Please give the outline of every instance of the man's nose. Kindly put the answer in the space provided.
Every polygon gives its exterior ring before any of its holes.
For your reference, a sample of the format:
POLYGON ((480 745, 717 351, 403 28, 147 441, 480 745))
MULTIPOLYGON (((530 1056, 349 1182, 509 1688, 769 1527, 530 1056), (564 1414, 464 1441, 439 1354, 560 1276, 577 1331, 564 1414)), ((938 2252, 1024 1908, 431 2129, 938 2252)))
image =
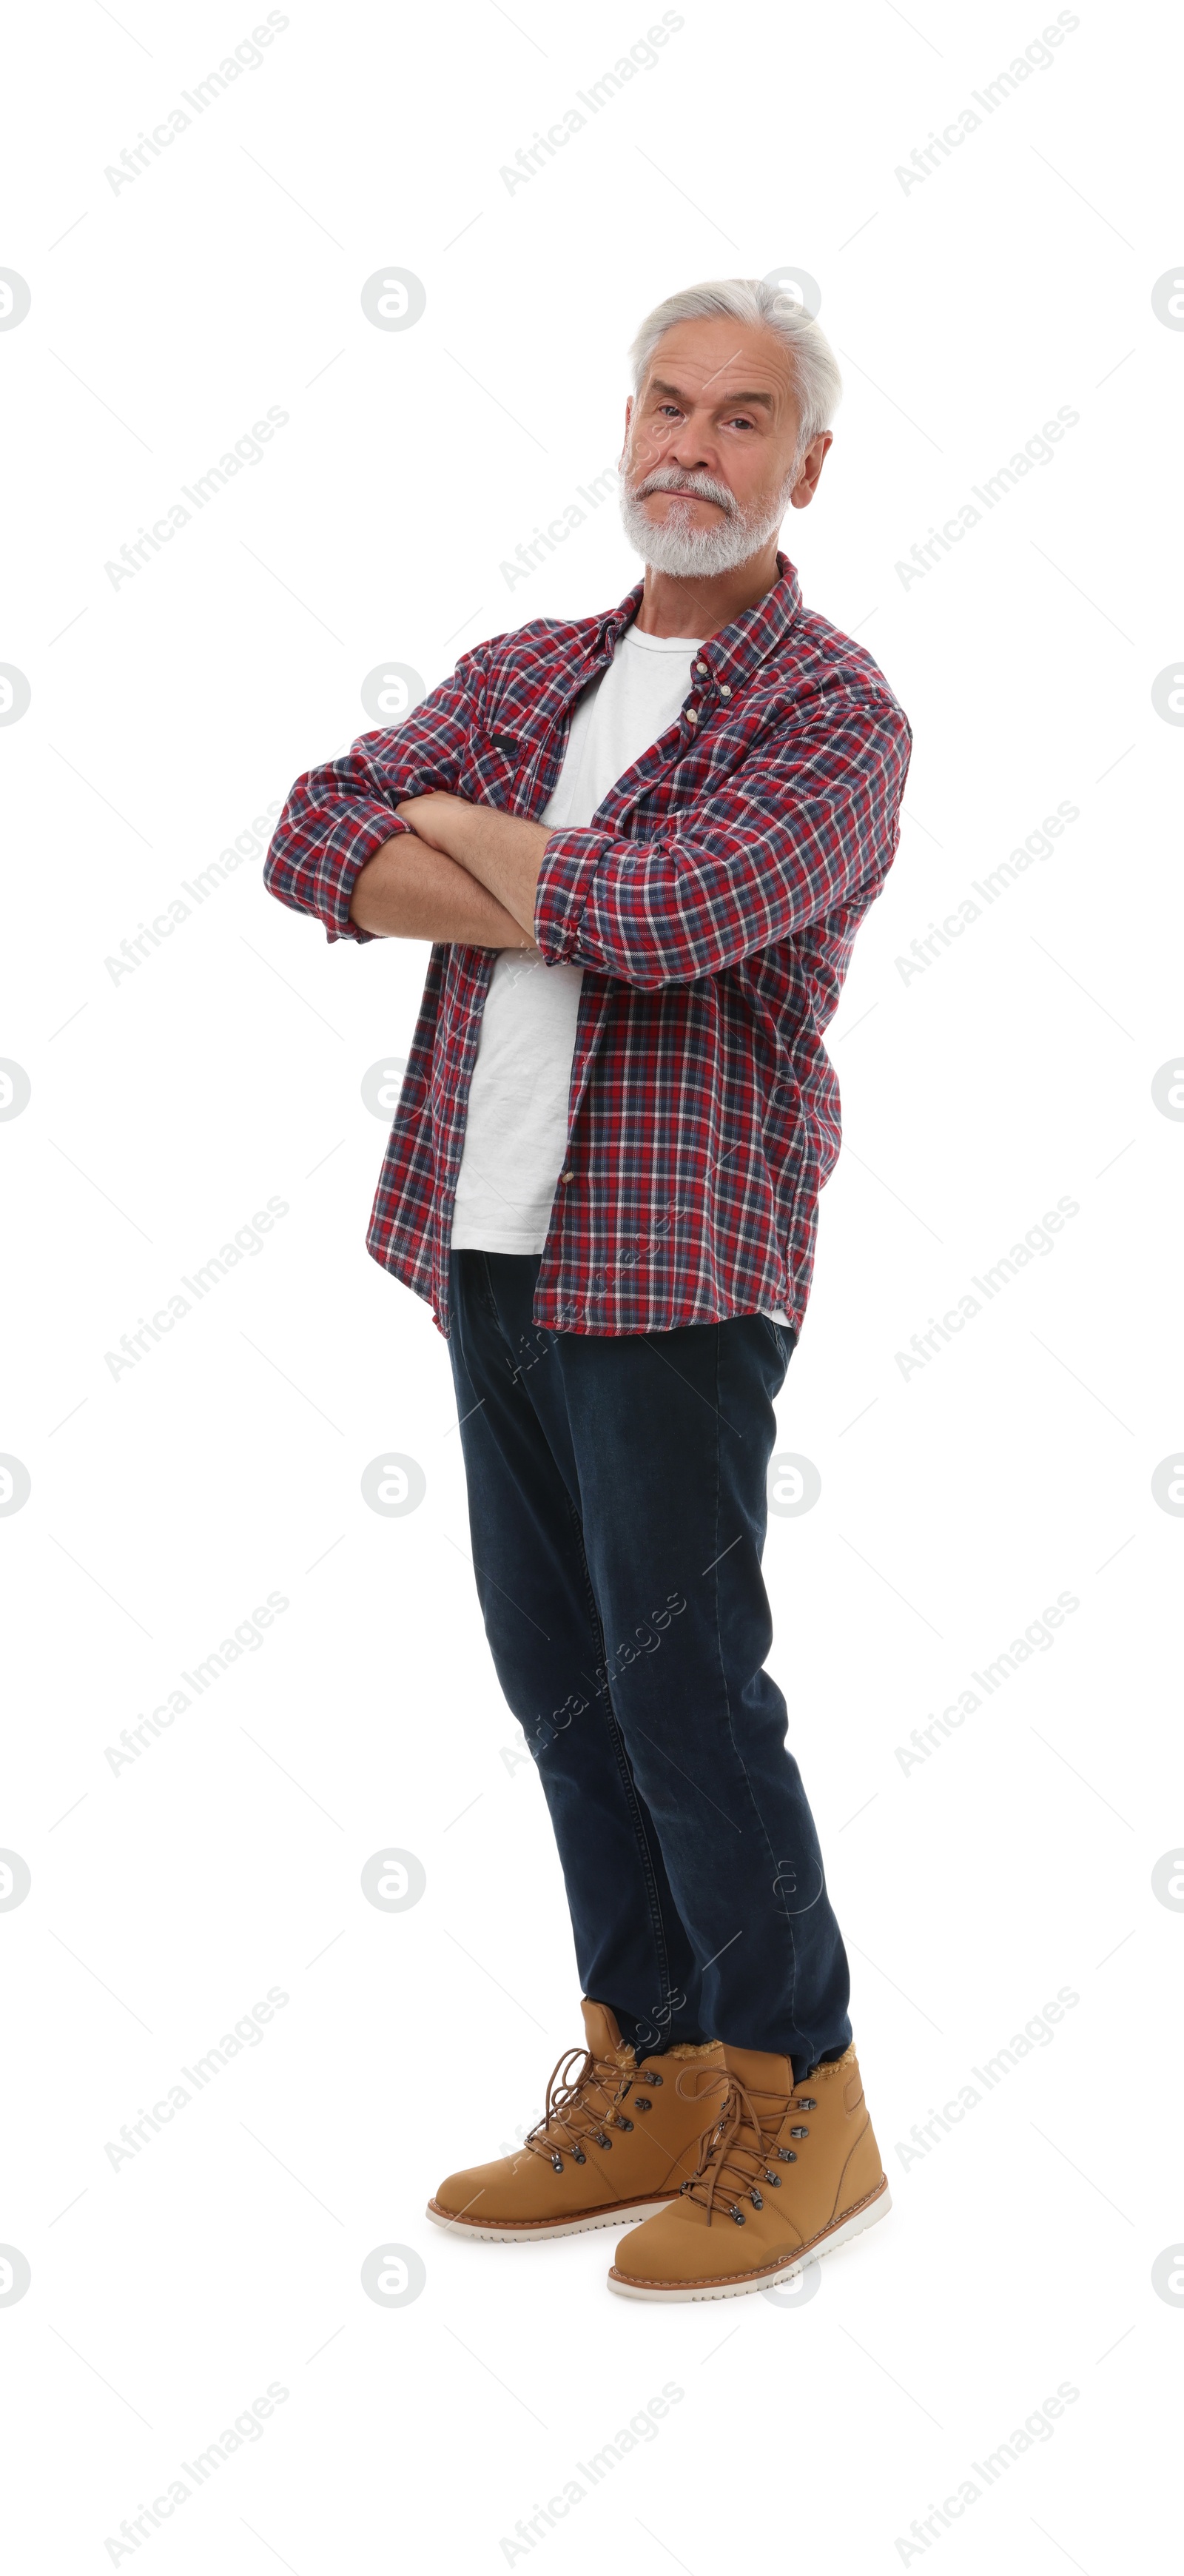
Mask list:
POLYGON ((709 433, 701 426, 689 420, 676 425, 670 444, 665 453, 665 462, 676 464, 685 470, 711 471, 714 467, 715 458, 709 433))
POLYGON ((716 462, 707 432, 690 420, 674 424, 650 424, 642 434, 643 448, 651 462, 676 466, 685 471, 716 470, 716 462))

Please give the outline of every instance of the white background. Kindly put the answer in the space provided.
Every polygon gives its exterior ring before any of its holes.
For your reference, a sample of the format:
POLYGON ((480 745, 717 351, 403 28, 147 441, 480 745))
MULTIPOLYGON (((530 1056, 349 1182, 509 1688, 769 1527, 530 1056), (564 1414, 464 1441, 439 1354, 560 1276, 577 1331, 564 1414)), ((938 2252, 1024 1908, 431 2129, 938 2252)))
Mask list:
POLYGON ((1150 1879, 1183 1832, 1165 1626, 1184 1530, 1150 1485, 1181 1437, 1172 1215, 1184 1132, 1150 1091, 1180 1041, 1178 882, 1168 854, 1184 737, 1151 701, 1183 639, 1168 569, 1170 408, 1184 345, 1150 297, 1183 248, 1166 203, 1181 73, 1151 12, 1086 7, 1056 53, 917 186, 895 175, 1045 24, 1037 8, 688 9, 659 59, 513 192, 499 175, 649 24, 643 7, 395 10, 298 0, 262 60, 118 191, 104 171, 250 32, 249 9, 77 2, 9 30, 4 262, 29 282, 32 310, 0 339, 11 541, 0 655, 31 683, 29 712, 0 733, 10 823, 3 1053, 29 1073, 30 1105, 2 1126, 8 1285, 2 1448, 29 1469, 30 1499, 5 1520, 7 1770, 1 1841, 28 1863, 31 1892, 0 1918, 7 2006, 2 2237, 32 2268, 27 2294, 0 2310, 11 2566, 336 2571, 409 2565, 712 2570, 722 2562, 1056 2570, 1151 2563, 1171 2517, 1160 2481, 1184 2317, 1150 2276, 1181 2235, 1178 2080, 1164 2053, 1184 1924, 1150 1879), (853 2026, 896 2208, 800 2300, 655 2309, 608 2296, 609 2236, 523 2250, 455 2245, 421 2216, 436 2179, 517 2137, 579 2020, 571 1940, 541 1794, 491 1672, 474 1598, 448 1356, 428 1312, 370 1262, 362 1240, 385 1133, 360 1096, 366 1070, 408 1048, 427 951, 339 944, 265 898, 256 855, 118 981, 104 962, 316 761, 364 730, 361 680, 387 656, 438 682, 464 647, 530 616, 613 606, 637 576, 611 501, 513 589, 499 566, 618 453, 631 331, 673 287, 783 263, 813 275, 848 388, 817 503, 786 526, 807 600, 876 653, 917 736, 899 858, 861 939, 833 1034, 847 1147, 824 1201, 813 1305, 780 1402, 780 1440, 821 1470, 814 1511, 769 1523, 775 1657, 853 1963, 853 2026), (906 1380, 895 1356, 1063 1196, 1080 1212, 947 1348, 906 1380), (274 1985, 289 1996, 262 2037, 117 2170, 103 2149, 274 1985), (289 1213, 168 1337, 115 1379, 105 1356, 274 1195, 289 1213), (266 452, 117 587, 103 567, 273 405, 290 415, 266 452), (906 982, 896 960, 1066 799, 1080 818, 939 960, 906 982), (1064 405, 1079 422, 950 555, 907 586, 895 567, 1064 405), (107 1749, 274 1590, 290 1605, 208 1692, 117 1773, 107 1749), (1063 1590, 1080 1606, 978 1713, 907 1772, 896 1753, 1063 1590), (103 2545, 274 2380, 289 2392, 264 2430, 123 2557, 103 2545), (897 2147, 1065 1986, 1079 2001, 951 2133, 906 2165, 897 2147), (683 2396, 556 2526, 500 2546, 670 2381, 683 2396), (949 2528, 897 2545, 1063 2382, 1079 2394, 949 2528), (402 1519, 370 1512, 359 1479, 385 1443, 422 1465, 427 1498, 402 1519), (427 1893, 395 1915, 365 1902, 359 1873, 387 1839, 423 1863, 427 1893), (359 293, 384 262, 423 279, 427 311, 403 334, 372 327, 359 293), (422 2255, 421 2295, 391 2310, 364 2295, 362 2260, 388 2243, 422 2255))

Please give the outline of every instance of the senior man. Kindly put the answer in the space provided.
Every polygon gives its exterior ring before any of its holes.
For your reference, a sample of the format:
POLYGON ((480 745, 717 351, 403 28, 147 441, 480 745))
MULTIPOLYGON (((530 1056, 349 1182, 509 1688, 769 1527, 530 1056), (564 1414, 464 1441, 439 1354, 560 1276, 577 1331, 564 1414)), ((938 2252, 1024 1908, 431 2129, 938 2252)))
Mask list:
POLYGON ((454 1369, 479 1602, 500 1684, 536 1759, 563 1866, 583 1995, 584 2043, 554 2070, 543 2114, 518 2154, 453 2174, 428 2205, 456 2237, 521 2241, 634 2221, 608 2277, 617 2292, 656 2299, 721 2298, 778 2282, 886 2212, 890 2200, 852 2045, 848 1969, 779 1689, 764 1667, 773 1632, 761 1570, 775 1407, 809 1296, 819 1191, 839 1152, 838 1088, 823 1045, 859 924, 892 863, 909 752, 909 725, 872 657, 810 610, 777 540, 783 516, 815 496, 841 381, 818 324, 761 281, 723 280, 671 295, 638 330, 620 466, 622 522, 645 576, 614 611, 540 620, 481 644, 401 722, 296 782, 265 869, 270 890, 341 937, 431 939, 427 982, 368 1236, 373 1256, 432 1306, 454 1369))

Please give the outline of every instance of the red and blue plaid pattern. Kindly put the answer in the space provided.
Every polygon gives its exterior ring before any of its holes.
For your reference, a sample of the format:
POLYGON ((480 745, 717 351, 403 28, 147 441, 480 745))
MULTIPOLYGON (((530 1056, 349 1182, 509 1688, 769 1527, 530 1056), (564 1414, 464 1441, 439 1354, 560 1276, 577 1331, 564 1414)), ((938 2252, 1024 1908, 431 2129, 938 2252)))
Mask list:
MULTIPOLYGON (((858 923, 880 889, 895 853, 912 734, 873 658, 803 605, 795 569, 779 554, 779 578, 761 601, 703 644, 680 717, 607 794, 592 826, 552 832, 539 878, 534 935, 546 960, 583 966, 566 1158, 538 1276, 533 1320, 552 1329, 609 1334, 652 1332, 780 1305, 800 1328, 812 1274, 819 1194, 840 1150, 839 1088, 821 1038, 837 1004, 858 923)), ((611 614, 568 621, 543 618, 481 644, 395 728, 362 735, 347 756, 306 773, 294 786, 270 845, 264 880, 280 901, 318 916, 330 937, 368 938, 348 918, 359 870, 397 830, 397 802, 438 789, 537 820, 557 783, 572 709, 638 611, 640 584, 611 614)), ((494 951, 457 944, 432 946, 423 999, 368 1232, 370 1253, 430 1304, 448 1334, 448 1255, 470 1080, 494 951)))

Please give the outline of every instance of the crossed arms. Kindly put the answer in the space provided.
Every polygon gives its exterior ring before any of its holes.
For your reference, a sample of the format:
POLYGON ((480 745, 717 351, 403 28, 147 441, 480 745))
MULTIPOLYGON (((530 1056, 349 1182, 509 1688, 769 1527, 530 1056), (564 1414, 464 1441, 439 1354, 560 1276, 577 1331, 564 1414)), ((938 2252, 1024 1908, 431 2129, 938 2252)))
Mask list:
POLYGON ((395 809, 396 819, 408 828, 383 844, 357 875, 350 904, 350 921, 372 935, 399 936, 496 948, 533 949, 535 891, 548 828, 442 791, 401 800, 395 809))
POLYGON ((347 754, 297 780, 274 835, 263 878, 277 898, 320 919, 330 939, 399 936, 461 946, 539 951, 548 964, 569 961, 644 991, 699 981, 798 937, 849 939, 891 862, 910 746, 908 723, 876 674, 838 674, 828 662, 751 711, 749 737, 713 759, 709 742, 682 745, 688 792, 636 839, 618 827, 548 827, 454 793, 472 747, 488 737, 489 648, 483 647, 396 729, 363 737, 347 754))

